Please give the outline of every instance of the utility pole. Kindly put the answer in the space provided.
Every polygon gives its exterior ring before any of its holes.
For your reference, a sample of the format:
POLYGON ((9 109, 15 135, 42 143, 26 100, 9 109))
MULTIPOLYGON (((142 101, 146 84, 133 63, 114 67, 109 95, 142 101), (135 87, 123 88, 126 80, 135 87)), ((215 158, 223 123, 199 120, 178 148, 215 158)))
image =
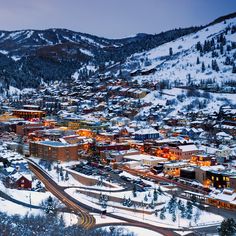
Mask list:
POLYGON ((31 194, 30 192, 29 197, 30 209, 31 212, 31 194))

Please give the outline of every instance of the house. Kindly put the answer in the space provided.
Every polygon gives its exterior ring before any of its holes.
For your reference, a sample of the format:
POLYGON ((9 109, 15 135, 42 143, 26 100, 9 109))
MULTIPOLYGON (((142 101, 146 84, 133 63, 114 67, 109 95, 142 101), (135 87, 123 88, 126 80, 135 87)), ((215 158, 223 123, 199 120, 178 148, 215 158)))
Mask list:
POLYGON ((15 171, 11 172, 7 177, 6 175, 6 183, 7 187, 13 188, 24 189, 31 189, 32 187, 32 178, 30 174, 27 173, 29 172, 21 172, 13 170, 15 171))
POLYGON ((215 165, 216 163, 216 158, 215 160, 214 156, 211 156, 206 154, 203 154, 199 155, 193 155, 191 159, 191 163, 195 164, 199 166, 208 166, 215 165))
POLYGON ((195 176, 196 180, 202 184, 206 187, 208 187, 211 185, 211 181, 212 180, 208 179, 207 172, 214 171, 218 172, 219 171, 223 170, 226 168, 222 165, 217 165, 215 166, 204 166, 195 168, 195 176))
POLYGON ((18 159, 20 160, 12 160, 11 162, 11 166, 18 171, 27 171, 28 169, 28 163, 27 161, 23 159, 18 159))
POLYGON ((191 159, 193 155, 195 155, 199 154, 200 150, 198 148, 195 144, 182 144, 184 145, 173 146, 169 146, 169 151, 171 155, 171 159, 174 160, 189 160, 191 159))
MULTIPOLYGON (((234 177, 235 179, 236 175, 236 171, 235 171, 231 169, 226 169, 224 170, 219 171, 212 170, 208 170, 206 174, 207 179, 210 181, 212 186, 216 188, 227 188, 231 187, 230 184, 230 178, 234 177)), ((231 182, 232 184, 232 181, 231 182)))
POLYGON ((131 122, 129 118, 123 117, 115 117, 110 120, 113 126, 128 126, 130 122, 131 122))
POLYGON ((23 189, 31 189, 32 187, 32 179, 30 175, 28 174, 21 174, 17 172, 14 176, 13 174, 12 176, 14 180, 14 184, 16 188, 23 189))
POLYGON ((236 192, 236 176, 230 176, 230 188, 234 189, 236 192))
POLYGON ((143 141, 149 139, 155 139, 159 138, 159 132, 153 128, 151 127, 147 128, 143 128, 135 132, 134 131, 135 139, 136 140, 141 140, 143 141))
POLYGON ((46 127, 42 125, 44 124, 40 122, 19 122, 16 126, 16 134, 23 136, 38 130, 48 129, 50 127, 46 127))
POLYGON ((96 150, 100 153, 101 151, 112 150, 120 151, 124 150, 128 150, 130 149, 130 145, 127 143, 119 143, 113 142, 109 143, 101 142, 100 143, 96 143, 96 147, 95 145, 96 150))
POLYGON ((233 138, 234 137, 230 135, 222 131, 223 132, 218 132, 216 135, 216 139, 223 144, 227 144, 227 143, 231 142, 231 141, 233 138))
POLYGON ((164 164, 164 167, 163 172, 165 175, 174 176, 180 176, 180 169, 186 167, 188 167, 189 164, 185 162, 171 162, 164 164))
POLYGON ((192 179, 194 180, 195 178, 195 168, 191 167, 183 167, 185 168, 181 168, 180 171, 180 176, 181 178, 192 179))
POLYGON ((123 161, 128 162, 132 161, 139 162, 140 165, 154 166, 158 165, 158 164, 166 161, 166 159, 164 158, 154 156, 145 154, 135 154, 137 155, 133 154, 135 155, 124 155, 123 160, 123 161))
POLYGON ((217 190, 211 193, 208 199, 208 203, 215 206, 219 208, 224 208, 232 210, 236 210, 236 191, 233 189, 228 188, 226 189, 222 190, 224 191, 217 190))
POLYGON ((204 130, 200 128, 184 128, 182 131, 182 132, 184 135, 188 135, 191 139, 197 139, 204 130))

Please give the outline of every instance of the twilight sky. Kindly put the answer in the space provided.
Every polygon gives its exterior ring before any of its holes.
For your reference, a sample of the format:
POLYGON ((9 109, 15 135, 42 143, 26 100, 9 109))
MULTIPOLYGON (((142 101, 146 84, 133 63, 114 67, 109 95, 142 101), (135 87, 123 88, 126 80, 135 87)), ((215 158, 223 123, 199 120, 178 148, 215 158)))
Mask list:
POLYGON ((119 38, 132 35, 139 32, 150 33, 157 33, 174 28, 185 27, 204 24, 208 23, 218 17, 229 13, 236 12, 236 0, 0 0, 0 30, 6 30, 29 29, 65 28, 77 31, 93 34, 110 38, 119 38))

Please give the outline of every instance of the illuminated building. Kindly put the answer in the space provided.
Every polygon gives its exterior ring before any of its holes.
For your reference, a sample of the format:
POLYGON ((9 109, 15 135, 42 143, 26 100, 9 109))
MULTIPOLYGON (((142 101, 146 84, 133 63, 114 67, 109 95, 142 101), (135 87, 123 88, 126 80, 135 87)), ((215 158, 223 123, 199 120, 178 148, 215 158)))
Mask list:
POLYGON ((36 110, 31 110, 22 109, 18 110, 13 110, 13 115, 17 117, 26 119, 27 120, 35 118, 42 119, 44 116, 45 118, 45 113, 44 111, 36 110))
POLYGON ((188 166, 189 164, 185 162, 177 162, 173 163, 169 163, 165 164, 164 165, 163 173, 166 175, 173 176, 180 176, 180 169, 188 166))
POLYGON ((63 161, 78 160, 78 149, 77 144, 71 144, 63 143, 55 141, 40 141, 38 142, 30 142, 30 155, 48 160, 54 161, 58 160, 63 161))
POLYGON ((199 154, 199 149, 195 146, 197 145, 191 144, 185 144, 183 145, 173 146, 169 146, 169 148, 170 154, 174 157, 170 159, 181 160, 190 160, 193 155, 199 154))

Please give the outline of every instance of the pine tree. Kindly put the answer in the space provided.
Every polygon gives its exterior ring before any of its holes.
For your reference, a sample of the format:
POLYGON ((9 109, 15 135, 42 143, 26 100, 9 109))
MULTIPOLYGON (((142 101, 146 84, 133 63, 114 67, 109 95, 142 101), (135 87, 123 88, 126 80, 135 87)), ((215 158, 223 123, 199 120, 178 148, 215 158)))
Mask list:
POLYGON ((236 67, 235 63, 233 63, 232 68, 232 73, 236 73, 236 67))
POLYGON ((157 189, 155 187, 153 194, 153 200, 156 201, 158 200, 158 196, 157 189))
POLYGON ((39 180, 36 185, 37 190, 38 189, 41 189, 42 187, 41 182, 39 180))
POLYGON ((61 165, 60 170, 60 176, 63 176, 63 169, 61 165))
POLYGON ((236 223, 232 217, 231 219, 223 220, 219 229, 219 232, 221 236, 231 236, 235 235, 236 231, 236 223))
POLYGON ((47 200, 45 212, 48 214, 50 214, 54 213, 53 200, 51 196, 49 196, 47 200))
POLYGON ((59 224, 61 228, 64 228, 66 225, 62 214, 60 217, 59 224))
POLYGON ((202 64, 202 72, 205 72, 205 65, 203 61, 202 64))
POLYGON ((167 208, 163 207, 160 212, 160 219, 163 220, 166 218, 165 215, 166 209, 167 208))
POLYGON ((153 209, 155 208, 155 205, 153 200, 149 205, 150 208, 153 209))
POLYGON ((48 171, 51 171, 52 170, 52 166, 50 162, 48 164, 48 171))
POLYGON ((197 59, 196 63, 197 65, 200 64, 200 61, 198 56, 197 59))
POLYGON ((144 200, 146 203, 148 200, 148 199, 147 195, 145 195, 144 200))
POLYGON ((176 222, 176 215, 174 211, 172 214, 172 221, 175 222, 176 222))
POLYGON ((69 179, 68 171, 66 171, 65 178, 66 181, 70 180, 69 179))
POLYGON ((137 197, 137 194, 135 189, 133 189, 133 197, 137 197))
POLYGON ((200 42, 197 42, 196 47, 197 50, 201 52, 202 52, 202 46, 200 42))
POLYGON ((231 61, 228 55, 227 57, 226 55, 225 62, 224 64, 226 65, 230 65, 231 63, 231 61))
POLYGON ((215 63, 215 71, 218 72, 219 72, 219 68, 216 60, 215 63))
POLYGON ((154 213, 157 218, 158 214, 158 212, 157 208, 154 212, 154 213))
POLYGON ((216 60, 212 60, 212 70, 215 70, 217 73, 219 70, 219 68, 216 60))
POLYGON ((177 206, 177 200, 176 196, 173 195, 169 202, 168 203, 168 207, 169 213, 171 213, 175 212, 175 210, 177 206))
POLYGON ((197 210, 194 216, 194 221, 196 225, 198 221, 199 221, 201 213, 198 207, 197 210))
POLYGON ((158 192, 161 194, 163 194, 163 192, 159 184, 158 188, 158 192))
POLYGON ((187 211, 186 210, 187 218, 187 219, 191 219, 192 217, 192 209, 193 211, 192 203, 189 201, 187 201, 187 207, 186 205, 187 211))
POLYGON ((123 206, 126 206, 127 204, 127 200, 125 196, 123 198, 123 203, 122 201, 123 206))

